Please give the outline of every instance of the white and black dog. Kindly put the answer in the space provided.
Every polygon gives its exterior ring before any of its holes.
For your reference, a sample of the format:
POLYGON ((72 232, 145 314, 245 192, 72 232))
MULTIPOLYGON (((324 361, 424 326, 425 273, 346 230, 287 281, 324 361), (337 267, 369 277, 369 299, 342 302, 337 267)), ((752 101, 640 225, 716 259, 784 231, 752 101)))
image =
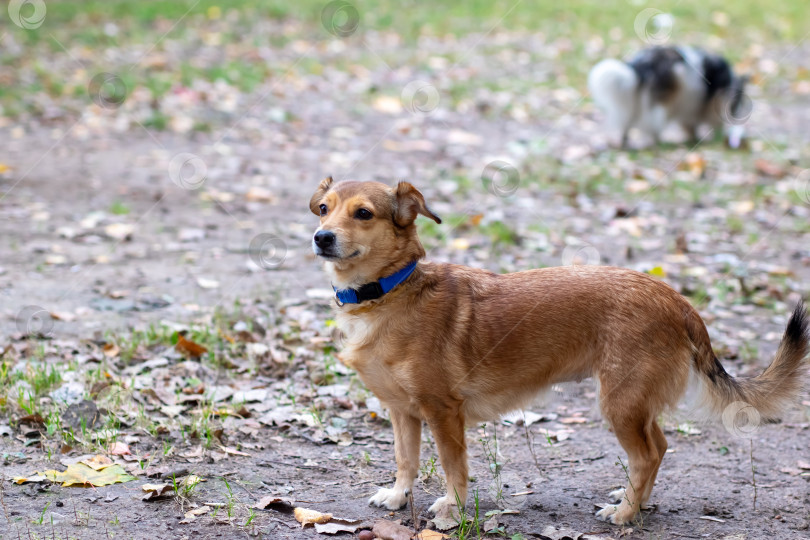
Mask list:
POLYGON ((640 52, 628 62, 611 59, 603 60, 591 69, 588 79, 588 88, 596 104, 606 115, 609 128, 621 133, 621 146, 627 147, 629 130, 635 126, 658 142, 661 132, 670 122, 677 122, 693 140, 697 140, 697 131, 700 126, 706 124, 715 129, 725 128, 729 144, 733 148, 739 147, 744 133, 742 126, 750 113, 750 102, 745 95, 746 77, 735 76, 728 62, 723 58, 692 47, 653 47, 640 52))

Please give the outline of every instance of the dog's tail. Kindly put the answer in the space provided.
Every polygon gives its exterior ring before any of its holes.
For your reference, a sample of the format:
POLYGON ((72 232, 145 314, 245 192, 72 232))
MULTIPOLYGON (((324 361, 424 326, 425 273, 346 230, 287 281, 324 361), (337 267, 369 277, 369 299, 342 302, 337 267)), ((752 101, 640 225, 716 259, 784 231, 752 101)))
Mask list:
POLYGON ((608 112, 628 107, 634 102, 639 80, 635 70, 624 62, 614 59, 605 59, 594 66, 591 70, 588 77, 588 89, 594 101, 601 110, 608 112))
POLYGON ((692 310, 687 316, 687 330, 694 349, 694 362, 701 389, 700 405, 716 416, 722 415, 724 421, 734 422, 734 416, 744 408, 753 407, 753 412, 749 409, 745 414, 756 415, 757 419, 765 422, 779 419, 786 409, 796 403, 802 387, 804 361, 810 351, 810 322, 803 302, 799 301, 788 323, 774 359, 761 375, 751 378, 734 378, 727 373, 713 352, 705 326, 697 313, 692 310))

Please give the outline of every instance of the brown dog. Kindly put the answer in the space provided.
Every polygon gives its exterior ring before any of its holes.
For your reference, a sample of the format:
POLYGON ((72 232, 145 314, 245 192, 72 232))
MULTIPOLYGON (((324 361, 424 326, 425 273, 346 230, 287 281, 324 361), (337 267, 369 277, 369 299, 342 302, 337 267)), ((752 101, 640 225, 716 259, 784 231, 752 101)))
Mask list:
POLYGON ((447 482, 447 495, 438 499, 429 510, 439 513, 466 499, 468 474, 464 424, 497 419, 500 415, 526 406, 541 391, 558 382, 597 378, 601 411, 629 456, 630 486, 610 494, 618 504, 605 507, 596 515, 620 525, 632 520, 649 496, 668 443, 655 418, 666 408, 676 405, 691 381, 699 385, 707 408, 717 416, 737 401, 754 407, 763 421, 774 419, 795 402, 800 390, 802 363, 809 349, 808 319, 802 302, 796 307, 772 364, 756 379, 735 379, 728 375, 713 353, 706 327, 695 309, 671 287, 645 274, 621 268, 597 266, 573 266, 538 269, 503 275, 457 265, 417 262, 426 255, 413 224, 418 214, 442 222, 428 208, 421 193, 405 181, 392 188, 378 182, 340 182, 327 178, 319 185, 309 204, 321 220, 312 242, 315 253, 323 259, 338 298, 337 323, 346 339, 340 360, 353 369, 389 409, 395 435, 396 481, 393 489, 380 489, 368 502, 391 509, 402 507, 418 473, 422 422, 426 422, 434 437, 447 482))

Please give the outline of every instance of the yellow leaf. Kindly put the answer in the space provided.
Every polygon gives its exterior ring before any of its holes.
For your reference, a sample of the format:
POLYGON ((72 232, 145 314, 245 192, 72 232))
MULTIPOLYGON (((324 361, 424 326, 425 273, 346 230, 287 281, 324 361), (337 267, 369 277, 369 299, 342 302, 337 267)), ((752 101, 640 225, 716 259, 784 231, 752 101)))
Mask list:
POLYGON ((663 267, 659 265, 660 266, 656 266, 651 269, 647 271, 648 274, 655 277, 662 278, 666 277, 666 272, 663 268, 663 267))
POLYGON ((294 510, 294 518, 302 524, 302 528, 306 527, 306 525, 318 523, 328 523, 332 518, 332 514, 323 514, 317 511, 300 507, 296 507, 294 510))
POLYGON ((433 530, 425 529, 417 534, 416 539, 419 540, 441 540, 451 538, 447 535, 433 530))
POLYGON ((97 470, 89 466, 82 462, 68 466, 64 472, 54 470, 50 470, 39 473, 45 476, 51 481, 62 483, 63 487, 77 486, 86 487, 97 487, 134 480, 134 476, 128 474, 121 466, 116 464, 108 465, 104 465, 103 469, 97 470))
POLYGON ((219 6, 210 6, 207 10, 207 15, 210 20, 216 20, 220 19, 222 14, 221 9, 219 6))
POLYGON ((41 482, 47 479, 45 475, 38 475, 37 474, 27 477, 15 477, 11 480, 18 485, 26 483, 36 483, 41 482))

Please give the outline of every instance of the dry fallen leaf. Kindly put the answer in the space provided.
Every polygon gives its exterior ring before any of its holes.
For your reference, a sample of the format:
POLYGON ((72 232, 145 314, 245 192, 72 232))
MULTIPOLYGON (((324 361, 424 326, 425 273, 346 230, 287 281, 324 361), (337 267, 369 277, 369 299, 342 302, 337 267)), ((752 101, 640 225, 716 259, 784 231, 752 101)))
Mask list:
POLYGON ((227 454, 241 456, 251 457, 251 454, 244 452, 238 450, 234 448, 225 446, 220 446, 220 449, 226 453, 227 454))
POLYGON ((416 539, 419 540, 443 540, 451 537, 441 532, 431 530, 429 529, 425 529, 417 534, 416 539))
POLYGON ((245 195, 246 200, 253 202, 259 202, 272 203, 276 201, 276 197, 271 190, 263 187, 258 186, 254 186, 249 189, 245 195))
POLYGON ((165 484, 143 484, 141 487, 145 494, 142 498, 144 500, 150 500, 169 495, 173 494, 173 489, 172 485, 163 483, 165 484))
POLYGON ((128 445, 120 441, 116 441, 111 444, 108 450, 109 454, 114 455, 130 455, 131 453, 128 445))
POLYGON ((579 540, 584 534, 569 529, 563 528, 558 529, 552 525, 548 525, 541 533, 543 537, 552 540, 579 540))
POLYGON ((204 514, 211 510, 209 506, 203 506, 198 508, 190 510, 184 514, 184 519, 178 523, 185 524, 189 523, 193 521, 199 516, 204 514))
POLYGON ((294 510, 294 516, 297 521, 302 524, 302 529, 308 525, 318 523, 326 523, 330 521, 332 517, 332 514, 324 514, 317 511, 300 507, 296 507, 294 510))
POLYGON ((103 347, 103 354, 109 358, 113 358, 117 357, 120 353, 120 348, 114 343, 106 343, 103 347))
POLYGON ((218 281, 211 279, 201 277, 197 279, 197 282, 200 287, 204 289, 214 289, 219 288, 220 285, 218 281))
POLYGON ((437 515, 431 519, 434 527, 442 531, 449 530, 458 526, 458 520, 448 512, 448 513, 437 515))
POLYGON ((696 177, 702 177, 705 170, 706 164, 705 158, 700 154, 696 152, 691 152, 686 155, 685 159, 685 163, 688 170, 696 177))
POLYGON ((754 165, 757 171, 766 176, 777 178, 781 178, 785 176, 786 172, 783 167, 767 160, 760 158, 755 161, 754 165))
POLYGON ((397 97, 381 95, 373 101, 372 106, 377 111, 387 114, 395 115, 403 112, 401 99, 397 97))
POLYGON ((92 457, 79 462, 97 471, 102 470, 114 464, 111 459, 105 456, 101 455, 96 455, 92 457))
POLYGON ((262 510, 266 509, 270 507, 281 506, 292 506, 295 500, 285 497, 265 496, 253 506, 253 508, 262 510))
POLYGON ((179 333, 178 335, 178 340, 175 349, 182 354, 189 356, 193 358, 197 358, 208 352, 207 348, 192 341, 187 339, 179 333))
POLYGON ((383 520, 378 520, 374 525, 372 530, 374 534, 382 540, 409 540, 413 537, 414 533, 411 529, 395 522, 383 520))
POLYGON ((105 234, 109 237, 116 240, 125 240, 130 239, 134 231, 134 227, 132 224, 112 223, 114 224, 107 225, 104 230, 105 234))
POLYGON ((350 520, 339 518, 333 518, 327 523, 315 523, 315 528, 318 533, 323 534, 328 534, 333 535, 342 532, 354 533, 362 523, 361 520, 350 520))

